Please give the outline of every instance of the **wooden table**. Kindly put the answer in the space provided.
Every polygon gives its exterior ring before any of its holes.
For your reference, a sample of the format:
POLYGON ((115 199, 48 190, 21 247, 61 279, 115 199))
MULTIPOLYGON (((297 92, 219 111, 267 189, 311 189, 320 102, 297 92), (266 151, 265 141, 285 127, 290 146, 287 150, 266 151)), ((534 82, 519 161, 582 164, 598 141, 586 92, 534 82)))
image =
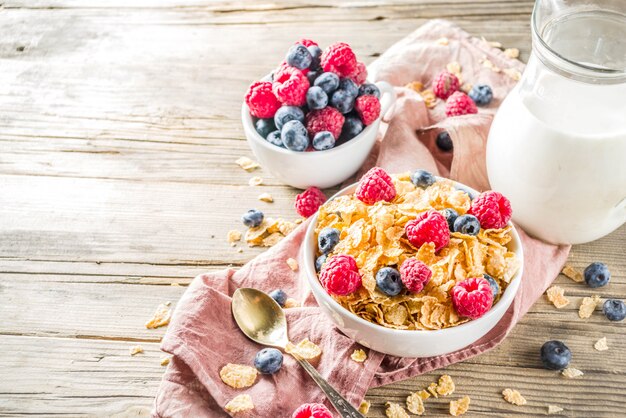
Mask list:
MULTIPOLYGON (((340 2, 330 0, 261 2, 192 0, 5 0, 0 7, 0 385, 0 415, 83 416, 146 416, 165 368, 160 365, 159 341, 165 329, 148 330, 143 326, 159 303, 178 300, 187 285, 195 274, 243 264, 263 250, 245 248, 242 254, 225 241, 227 231, 240 226, 239 214, 251 207, 260 207, 267 215, 295 217, 291 204, 297 191, 282 185, 263 170, 264 186, 247 186, 250 175, 233 164, 240 155, 252 156, 245 142, 239 118, 240 103, 247 85, 274 65, 293 39, 310 36, 325 45, 339 39, 349 42, 367 62, 430 18, 448 18, 474 34, 520 49, 527 60, 530 46, 529 18, 533 1, 412 0, 340 2), (276 202, 269 204, 256 200, 261 191, 271 192, 276 202), (146 353, 130 357, 129 347, 141 344, 146 353)), ((557 280, 574 302, 559 312, 542 298, 499 349, 446 369, 458 385, 454 396, 468 394, 472 399, 470 416, 545 415, 548 403, 565 408, 564 416, 622 417, 626 408, 626 342, 623 323, 610 323, 598 312, 588 320, 579 319, 576 312, 581 299, 592 291, 561 276, 557 280), (570 381, 541 368, 537 351, 544 340, 564 339, 574 352, 574 365, 585 372, 584 377, 570 381), (529 402, 520 408, 503 402, 500 392, 505 387, 519 389, 529 402), (602 353, 593 350, 593 342, 606 335, 611 350, 602 353)), ((580 269, 594 260, 606 261, 613 273, 612 283, 598 292, 605 298, 626 296, 625 227, 604 239, 574 248, 569 262, 580 269)), ((372 417, 384 417, 384 401, 403 402, 406 395, 439 377, 440 371, 369 391, 372 417)), ((427 401, 428 416, 446 415, 448 398, 427 401)))

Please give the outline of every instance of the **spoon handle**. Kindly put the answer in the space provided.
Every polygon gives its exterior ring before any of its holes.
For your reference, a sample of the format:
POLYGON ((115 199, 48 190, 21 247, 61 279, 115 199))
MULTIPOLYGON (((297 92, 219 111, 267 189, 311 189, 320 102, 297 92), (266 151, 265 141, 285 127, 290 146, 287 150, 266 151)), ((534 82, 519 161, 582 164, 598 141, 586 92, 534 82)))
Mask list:
POLYGON ((308 373, 312 378, 324 392, 342 418, 364 418, 364 416, 356 409, 340 394, 327 382, 307 360, 296 355, 292 355, 298 362, 308 373))

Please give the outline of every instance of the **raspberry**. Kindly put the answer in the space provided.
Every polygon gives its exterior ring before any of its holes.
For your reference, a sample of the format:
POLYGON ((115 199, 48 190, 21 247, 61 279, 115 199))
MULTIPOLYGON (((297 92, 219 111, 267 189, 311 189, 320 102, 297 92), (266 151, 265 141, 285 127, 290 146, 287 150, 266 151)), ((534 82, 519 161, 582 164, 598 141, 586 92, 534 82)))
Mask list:
POLYGON ((268 82, 263 82, 257 81, 250 86, 245 96, 245 104, 249 107, 251 115, 260 118, 272 118, 281 104, 272 91, 272 84, 268 82))
POLYGON ((361 119, 364 125, 369 125, 375 121, 379 117, 381 109, 380 102, 378 98, 374 96, 367 95, 356 98, 355 108, 361 119))
POLYGON ((345 119, 343 115, 335 108, 328 106, 322 109, 310 111, 306 117, 306 126, 310 136, 313 137, 319 132, 324 131, 329 131, 335 138, 339 138, 345 119))
POLYGON ((367 68, 364 63, 360 62, 357 62, 356 68, 355 72, 349 77, 358 85, 364 84, 367 79, 368 71, 367 73, 367 68))
POLYGON ((287 67, 283 67, 274 75, 273 92, 280 102, 286 105, 299 106, 303 106, 306 102, 306 94, 309 87, 309 81, 303 72, 293 67, 287 67))
POLYGON ((407 289, 414 293, 419 293, 428 282, 432 276, 432 272, 428 266, 421 261, 414 258, 409 258, 403 262, 400 268, 401 279, 407 289))
POLYGON ((396 192, 392 179, 386 171, 379 167, 373 167, 361 178, 355 192, 355 196, 364 203, 370 205, 382 200, 389 202, 395 198, 396 192))
POLYGON ((308 39, 303 38, 303 39, 300 40, 294 43, 294 45, 300 44, 308 48, 310 46, 315 45, 313 46, 318 46, 318 45, 315 41, 308 39))
POLYGON ((355 73, 357 69, 357 60, 355 55, 348 44, 339 42, 328 46, 321 56, 321 65, 325 72, 332 72, 342 77, 348 77, 355 73))
POLYGON ((450 117, 451 116, 458 116, 468 114, 474 114, 478 112, 475 103, 471 99, 471 98, 464 93, 459 91, 455 92, 447 99, 445 107, 446 115, 450 117))
POLYGON ((331 257, 323 264, 319 279, 320 281, 329 294, 344 296, 354 292, 362 285, 362 280, 355 260, 352 256, 339 254, 331 257))
POLYGON ((428 242, 433 242, 437 251, 449 244, 450 235, 446 218, 438 211, 432 209, 425 212, 420 213, 415 219, 410 221, 405 225, 405 229, 408 239, 412 245, 418 248, 428 242))
POLYGON ((493 301, 493 293, 489 282, 484 278, 470 278, 456 284, 451 291, 452 301, 456 311, 461 316, 476 319, 484 315, 491 308, 493 301))
POLYGON ((309 68, 308 68, 301 70, 292 66, 291 66, 285 61, 284 61, 274 70, 273 75, 273 80, 276 80, 282 76, 283 76, 285 71, 289 69, 294 69, 301 72, 305 75, 306 75, 310 72, 309 68))
POLYGON ((511 218, 512 210, 510 203, 506 197, 499 193, 494 191, 488 191, 481 194, 473 200, 468 213, 473 215, 479 220, 480 224, 483 229, 497 229, 504 228, 511 218))
POLYGON ((326 197, 322 191, 316 187, 310 187, 302 193, 297 195, 295 199, 295 208, 298 214, 302 216, 307 218, 315 213, 319 208, 326 200, 326 197))
POLYGON ((310 403, 308 404, 304 404, 295 410, 291 418, 333 418, 332 414, 324 404, 318 404, 310 403))
POLYGON ((440 98, 444 100, 451 96, 453 93, 459 89, 460 83, 457 77, 453 74, 447 71, 443 71, 434 78, 432 84, 432 89, 435 95, 440 98))

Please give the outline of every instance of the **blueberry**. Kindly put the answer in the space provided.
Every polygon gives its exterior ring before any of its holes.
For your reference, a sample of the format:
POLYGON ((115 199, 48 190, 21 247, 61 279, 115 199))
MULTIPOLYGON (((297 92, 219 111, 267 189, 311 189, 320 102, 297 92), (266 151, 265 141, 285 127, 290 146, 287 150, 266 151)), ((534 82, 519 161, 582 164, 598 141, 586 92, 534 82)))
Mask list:
POLYGON ((594 288, 605 286, 609 282, 611 275, 606 265, 600 262, 594 262, 585 268, 584 273, 584 277, 585 281, 589 287, 594 288))
POLYGON ((552 370, 561 370, 567 367, 571 360, 572 355, 570 350, 562 341, 552 340, 543 344, 541 348, 541 358, 544 368, 552 370))
POLYGON ((322 53, 322 49, 319 46, 315 45, 311 45, 307 48, 312 57, 312 61, 309 67, 310 69, 315 70, 319 68, 320 66, 320 61, 322 53))
POLYGON ((276 130, 276 127, 272 118, 268 119, 258 119, 255 124, 255 128, 258 133, 264 138, 266 138, 269 133, 276 130))
POLYGON ((254 361, 254 365, 259 372, 263 374, 273 374, 277 372, 281 369, 283 362, 283 357, 282 353, 278 349, 272 348, 264 348, 257 353, 254 361))
POLYGON ((446 219, 450 231, 454 231, 454 223, 455 221, 458 217, 459 216, 457 211, 451 208, 446 208, 441 212, 446 219))
POLYGON ((303 70, 309 67, 313 60, 312 54, 310 52, 305 46, 300 44, 291 46, 287 54, 286 59, 287 64, 298 69, 303 70))
POLYGON ((352 79, 348 78, 342 78, 339 83, 339 89, 344 90, 349 93, 349 94, 355 98, 357 97, 359 92, 359 88, 355 82, 352 79))
POLYGON ((316 71, 311 70, 306 75, 309 82, 310 86, 314 86, 314 82, 319 75, 322 74, 321 70, 314 70, 316 71))
POLYGON ((286 123, 285 123, 281 131, 281 138, 284 145, 289 150, 301 152, 305 151, 309 145, 308 133, 304 125, 300 121, 292 120, 286 123))
POLYGON ((376 279, 377 287, 384 293, 389 296, 395 296, 399 294, 402 290, 403 286, 400 275, 399 271, 394 268, 390 267, 382 267, 376 274, 376 279))
POLYGON ((345 117, 344 124, 342 128, 341 139, 349 140, 355 137, 363 131, 364 126, 361 120, 358 116, 350 115, 345 117))
POLYGON ((356 96, 351 95, 350 93, 345 90, 339 89, 333 93, 330 101, 331 105, 341 112, 343 114, 349 113, 354 107, 356 96))
POLYGON ((463 234, 472 235, 477 235, 480 230, 480 224, 477 218, 472 215, 467 214, 458 217, 454 222, 454 232, 458 232, 463 234))
POLYGON ((317 258, 315 262, 315 266, 316 272, 320 272, 323 265, 326 262, 327 256, 326 254, 322 254, 317 258))
POLYGON ((436 140, 436 144, 440 150, 448 152, 452 150, 453 148, 453 143, 450 136, 448 132, 444 131, 441 131, 437 136, 436 140))
POLYGON ((284 307, 287 297, 287 295, 283 290, 279 289, 275 289, 269 293, 269 296, 273 299, 282 307, 284 307))
POLYGON ((281 138, 281 134, 279 130, 278 130, 271 132, 267 135, 266 140, 272 144, 278 146, 282 148, 285 148, 281 138))
POLYGON ((340 232, 337 228, 326 227, 321 230, 318 236, 318 245, 319 249, 323 254, 327 254, 332 251, 339 241, 340 236, 340 232))
POLYGON ((320 87, 330 96, 339 86, 340 82, 339 77, 335 74, 331 72, 324 72, 315 79, 314 85, 320 87))
POLYGON ((603 305, 603 312, 607 319, 614 321, 623 321, 626 317, 626 305, 623 301, 615 299, 607 299, 603 305))
POLYGON ((490 103, 493 97, 493 93, 491 88, 487 85, 477 85, 472 88, 468 94, 470 98, 474 101, 476 105, 482 106, 490 103))
POLYGON ((489 283, 492 290, 494 301, 496 297, 500 292, 500 288, 498 284, 494 278, 487 274, 483 274, 483 276, 489 283))
POLYGON ((359 87, 358 96, 369 95, 376 96, 374 97, 380 98, 380 91, 376 85, 371 83, 365 83, 359 87))
POLYGON ((336 142, 334 137, 331 132, 327 131, 320 131, 313 137, 312 144, 313 148, 320 151, 330 149, 334 147, 336 142))
POLYGON ((321 87, 317 86, 313 86, 308 89, 306 96, 306 101, 309 109, 314 110, 321 109, 327 106, 328 102, 328 96, 321 87))
POLYGON ((242 216, 242 220, 245 226, 250 228, 259 226, 263 222, 264 214, 260 211, 255 209, 251 209, 242 216))
POLYGON ((281 106, 277 111, 274 118, 275 125, 277 129, 281 130, 284 124, 292 120, 297 120, 304 123, 305 119, 305 114, 301 108, 294 106, 281 106))
POLYGON ((430 186, 436 182, 436 178, 429 172, 425 170, 419 169, 410 175, 413 184, 417 187, 424 189, 430 186))

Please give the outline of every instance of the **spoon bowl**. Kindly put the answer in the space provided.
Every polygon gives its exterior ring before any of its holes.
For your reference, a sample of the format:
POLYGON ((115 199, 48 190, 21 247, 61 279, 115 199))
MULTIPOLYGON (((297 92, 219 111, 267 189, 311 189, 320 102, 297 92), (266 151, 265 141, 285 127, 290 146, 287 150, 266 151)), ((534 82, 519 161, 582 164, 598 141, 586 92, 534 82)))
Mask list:
POLYGON ((235 320, 239 327, 246 336, 252 340, 260 344, 285 349, 288 342, 286 317, 283 310, 277 302, 264 292, 251 288, 240 288, 235 291, 232 299, 232 312, 235 320))

